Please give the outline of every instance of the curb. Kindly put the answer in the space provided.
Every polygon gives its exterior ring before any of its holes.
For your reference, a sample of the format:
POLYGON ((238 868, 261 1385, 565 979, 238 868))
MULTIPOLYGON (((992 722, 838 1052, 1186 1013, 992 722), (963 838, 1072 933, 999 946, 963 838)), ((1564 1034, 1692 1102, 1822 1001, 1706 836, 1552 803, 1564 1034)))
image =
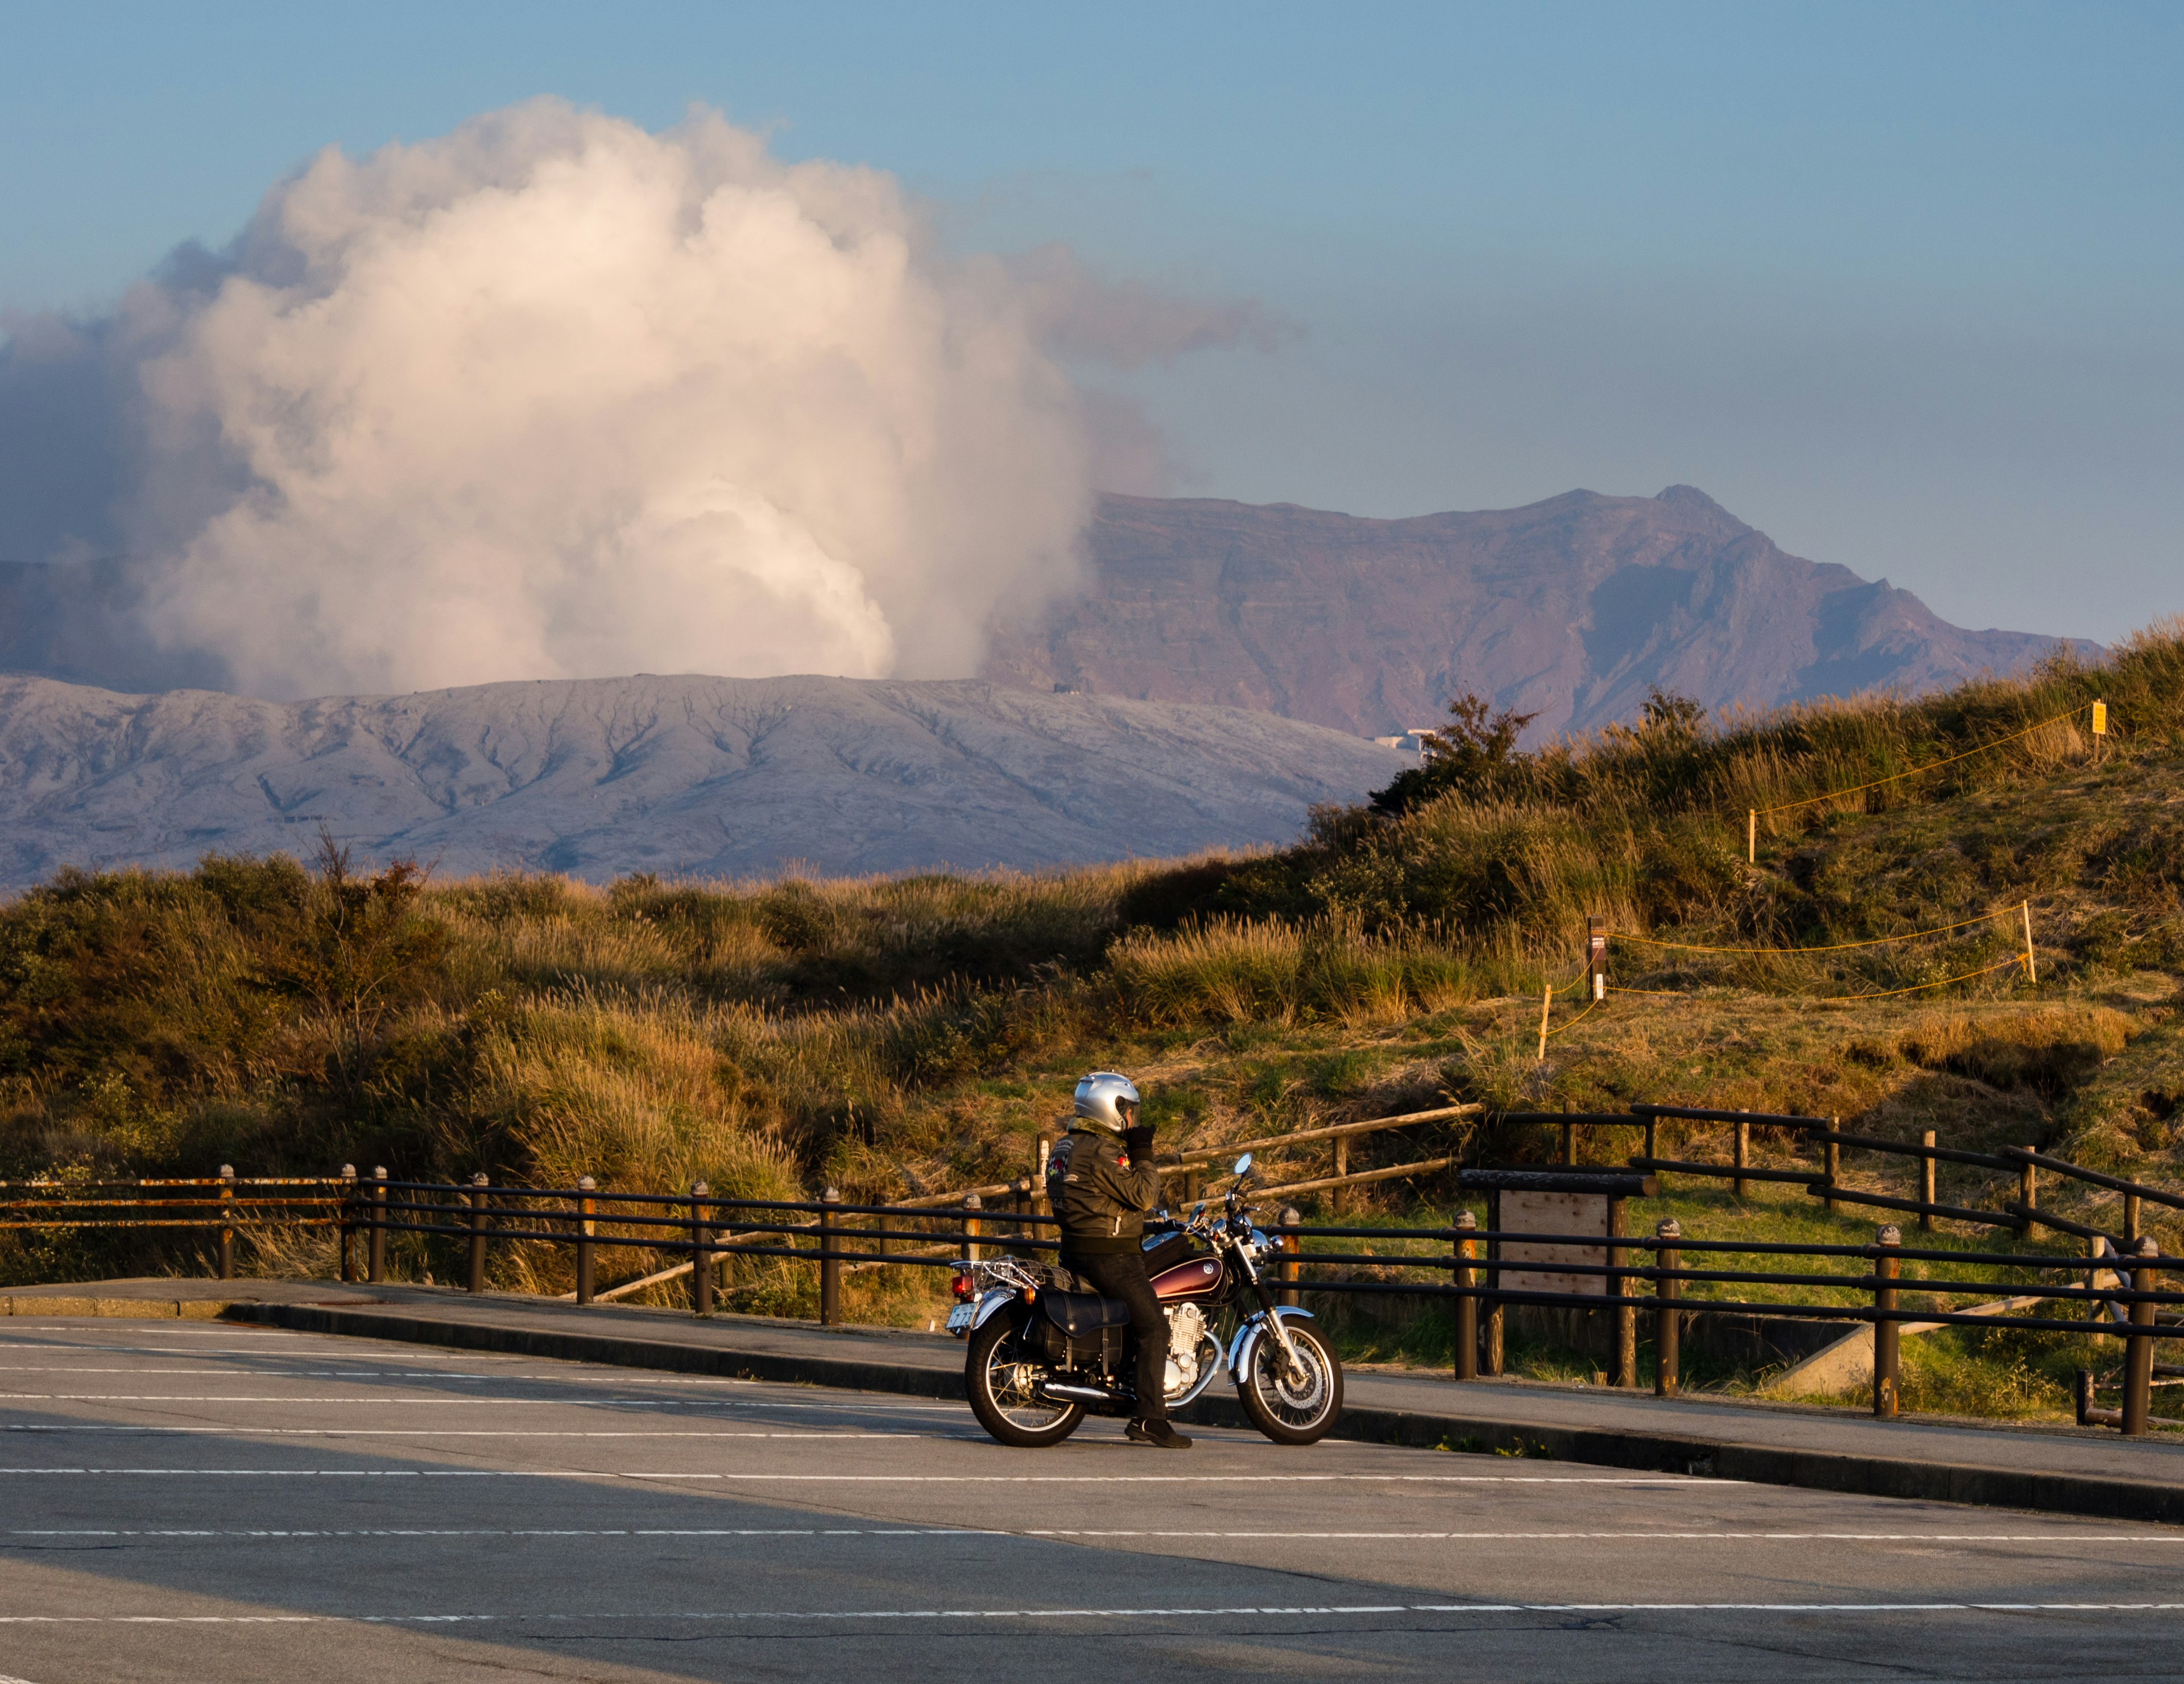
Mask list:
POLYGON ((47 1295, 0 1297, 0 1317, 49 1316, 53 1317, 211 1320, 225 1319, 236 1304, 229 1300, 68 1296, 47 1295))
MULTIPOLYGON (((1333 1436, 1418 1448, 1442 1448, 1901 1499, 2170 1524, 2184 1523, 2184 1485, 1771 1447, 1702 1436, 1553 1427, 1368 1408, 1346 1408, 1333 1436)), ((437 1319, 375 1311, 243 1302, 226 1307, 224 1319, 299 1331, 632 1368, 961 1400, 963 1383, 956 1370, 852 1358, 796 1356, 685 1345, 637 1337, 437 1319)), ((1184 1420, 1227 1427, 1251 1425, 1240 1404, 1207 1396, 1181 1414, 1184 1420)))

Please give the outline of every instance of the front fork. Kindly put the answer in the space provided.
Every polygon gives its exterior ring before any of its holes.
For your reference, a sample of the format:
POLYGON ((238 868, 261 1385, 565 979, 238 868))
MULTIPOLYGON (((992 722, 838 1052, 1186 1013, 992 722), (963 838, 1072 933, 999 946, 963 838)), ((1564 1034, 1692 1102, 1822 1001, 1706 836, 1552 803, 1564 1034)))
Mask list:
POLYGON ((1306 1372, 1284 1319, 1278 1313, 1279 1307, 1273 1295, 1267 1289, 1252 1259, 1242 1246, 1234 1247, 1233 1252, 1254 1296, 1262 1306, 1262 1314, 1283 1358, 1285 1380, 1293 1385, 1303 1385, 1306 1372))

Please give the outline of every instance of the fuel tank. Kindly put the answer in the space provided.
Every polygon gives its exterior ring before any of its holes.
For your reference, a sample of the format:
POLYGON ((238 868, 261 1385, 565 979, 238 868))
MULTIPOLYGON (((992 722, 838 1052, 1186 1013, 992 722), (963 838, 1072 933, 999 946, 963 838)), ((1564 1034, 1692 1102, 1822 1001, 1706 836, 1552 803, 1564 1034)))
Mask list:
POLYGON ((1218 1257, 1201 1256, 1187 1259, 1151 1276, 1151 1284, 1156 1297, 1165 1302, 1211 1296, 1218 1291, 1223 1277, 1224 1267, 1218 1257))

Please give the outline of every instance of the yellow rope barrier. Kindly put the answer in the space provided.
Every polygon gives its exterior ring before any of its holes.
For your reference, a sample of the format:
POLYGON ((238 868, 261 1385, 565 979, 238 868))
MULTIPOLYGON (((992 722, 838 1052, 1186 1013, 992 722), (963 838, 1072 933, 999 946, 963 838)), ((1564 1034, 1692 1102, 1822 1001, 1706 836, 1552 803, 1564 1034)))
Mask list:
POLYGON ((1855 995, 1814 997, 1819 1003, 1831 1003, 1886 998, 1948 985, 2007 968, 2025 967, 2027 963, 2026 955, 2014 954, 2007 960, 1976 971, 1930 983, 1914 985, 1902 989, 1855 995))
MULTIPOLYGON (((1902 989, 1858 995, 1809 997, 1814 1003, 1832 1003, 1884 998, 1945 986, 2004 969, 2024 967, 2025 962, 2024 955, 2012 955, 2008 959, 1977 971, 1902 989)), ((1638 995, 1651 997, 1691 999, 1688 992, 1678 990, 1647 990, 1613 984, 1610 993, 1638 995)))
POLYGON ((2087 703, 1968 750, 1926 765, 1856 786, 1764 809, 1750 810, 1756 816, 1763 817, 1855 794, 1953 764, 2029 735, 2036 731, 2086 711, 2093 704, 2087 703))
POLYGON ((1588 1004, 1584 1011, 1562 1025, 1546 1031, 1542 1037, 1542 1041, 1575 1026, 1593 1011, 1602 1002, 1596 1001, 1588 1004))
MULTIPOLYGON (((1734 948, 1666 942, 1624 934, 1616 939, 1669 950, 1733 955, 1782 956, 1840 951, 1950 933, 2008 917, 2008 909, 1936 928, 1898 936, 1808 948, 1734 948)), ((1992 965, 1959 975, 1900 989, 1852 995, 1810 997, 1820 1004, 1886 998, 1949 985, 2011 967, 2022 967, 2028 979, 2037 981, 2028 901, 2015 910, 2024 920, 2025 951, 1992 965)), ((1648 990, 1612 985, 1608 991, 1642 995, 1652 997, 1689 997, 1677 990, 1648 990)), ((1550 1034, 1542 1018, 1541 1048, 1550 1034)))
POLYGON ((2108 730, 2106 702, 2096 700, 1976 747, 1919 767, 1858 785, 1763 809, 1747 809, 1747 862, 1757 863, 1758 818, 1846 797, 1951 765, 2014 741, 2091 710, 2096 753, 2108 730))
POLYGON ((2011 914, 2006 909, 1946 926, 1892 936, 1818 946, 1787 948, 1726 947, 1665 941, 1624 933, 1616 932, 1613 939, 1668 950, 1737 955, 1783 955, 1822 953, 1897 943, 1948 933, 2007 917, 2011 914))

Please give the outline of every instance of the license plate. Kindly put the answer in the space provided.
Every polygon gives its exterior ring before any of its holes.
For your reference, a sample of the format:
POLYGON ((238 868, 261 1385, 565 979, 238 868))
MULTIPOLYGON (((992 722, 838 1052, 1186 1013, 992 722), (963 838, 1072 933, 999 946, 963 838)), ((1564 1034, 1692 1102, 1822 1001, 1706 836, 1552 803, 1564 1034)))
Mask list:
POLYGON ((976 1310, 976 1302, 966 1302, 957 1305, 950 1312, 945 1324, 946 1330, 950 1334, 961 1335, 971 1328, 976 1310))

